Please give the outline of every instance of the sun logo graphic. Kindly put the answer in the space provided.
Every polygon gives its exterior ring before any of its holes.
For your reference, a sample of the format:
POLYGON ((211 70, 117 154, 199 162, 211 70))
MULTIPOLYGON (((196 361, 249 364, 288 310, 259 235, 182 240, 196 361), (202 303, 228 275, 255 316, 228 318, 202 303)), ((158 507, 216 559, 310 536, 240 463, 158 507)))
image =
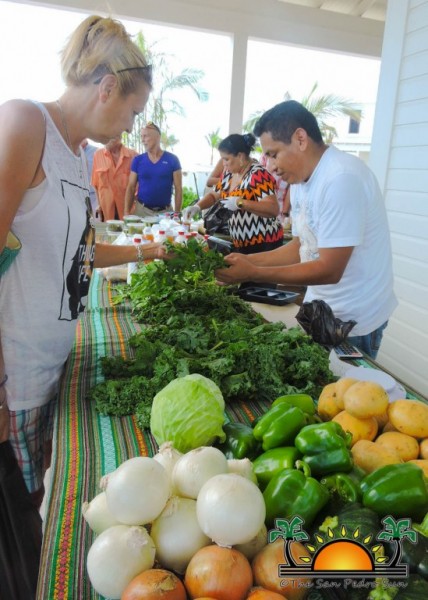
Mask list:
MULTIPOLYGON (((311 539, 303 528, 304 522, 298 515, 290 519, 275 519, 275 529, 270 530, 268 537, 270 544, 281 537, 284 541, 284 556, 286 564, 278 564, 278 576, 289 581, 294 577, 298 580, 303 577, 308 581, 314 580, 309 586, 315 585, 315 581, 342 580, 347 588, 346 582, 356 580, 397 579, 409 578, 409 566, 401 562, 401 541, 406 538, 416 545, 418 533, 411 528, 411 519, 405 518, 397 520, 390 515, 382 519, 383 529, 375 538, 371 534, 361 538, 359 528, 351 531, 342 525, 337 532, 327 528, 325 534, 315 533, 313 543, 303 543, 307 551, 305 556, 299 556, 295 562, 291 548, 293 542, 307 542, 311 539), (387 542, 391 556, 385 556, 383 542, 387 542)), ((397 587, 405 587, 402 580, 397 587)))

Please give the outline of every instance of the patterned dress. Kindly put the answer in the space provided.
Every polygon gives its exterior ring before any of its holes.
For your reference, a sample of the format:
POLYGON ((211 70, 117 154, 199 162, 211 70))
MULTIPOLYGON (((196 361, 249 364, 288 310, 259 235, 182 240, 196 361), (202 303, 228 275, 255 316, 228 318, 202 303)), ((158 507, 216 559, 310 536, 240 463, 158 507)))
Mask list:
MULTIPOLYGON (((278 217, 262 217, 245 210, 237 210, 231 214, 229 221, 229 228, 234 247, 237 251, 247 254, 270 250, 282 245, 283 241, 283 229, 278 217)), ((221 179, 216 187, 216 191, 220 192, 221 198, 235 196, 247 201, 258 202, 264 198, 275 194, 275 179, 265 168, 258 163, 254 163, 234 189, 230 189, 232 173, 224 171, 221 179)))

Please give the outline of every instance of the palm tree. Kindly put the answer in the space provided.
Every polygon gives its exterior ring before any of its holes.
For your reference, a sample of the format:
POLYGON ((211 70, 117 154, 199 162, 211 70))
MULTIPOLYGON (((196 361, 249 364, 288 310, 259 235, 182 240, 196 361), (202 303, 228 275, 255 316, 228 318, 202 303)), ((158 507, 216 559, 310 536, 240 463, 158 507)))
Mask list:
POLYGON ((284 555, 289 566, 296 566, 293 557, 292 557, 290 545, 292 541, 297 541, 308 540, 309 538, 306 532, 301 529, 303 523, 304 523, 303 519, 298 516, 294 516, 289 522, 287 519, 275 519, 275 526, 278 528, 269 531, 269 542, 274 542, 277 538, 281 537, 285 540, 284 549, 284 555))
MULTIPOLYGON (((361 112, 354 109, 351 101, 339 96, 333 94, 319 95, 315 95, 318 88, 318 82, 315 82, 307 95, 303 97, 300 101, 317 119, 325 143, 331 143, 337 135, 336 128, 328 123, 328 119, 341 115, 347 115, 354 119, 359 121, 361 118, 361 112)), ((266 110, 259 110, 252 114, 244 124, 243 129, 248 132, 253 131, 255 124, 266 110)), ((284 100, 288 100, 292 99, 291 94, 287 91, 284 95, 284 100)))
POLYGON ((401 545, 400 541, 407 538, 415 544, 417 540, 416 532, 411 529, 411 520, 407 518, 400 519, 396 521, 393 517, 389 516, 381 520, 384 525, 384 531, 380 533, 377 537, 378 540, 382 540, 395 543, 395 550, 394 554, 387 566, 395 566, 400 563, 401 553, 401 545))
POLYGON ((149 45, 141 30, 135 37, 135 42, 144 54, 148 62, 153 68, 153 75, 154 85, 145 109, 135 120, 133 131, 125 136, 125 140, 129 146, 134 148, 138 151, 142 151, 142 145, 140 137, 140 131, 143 123, 150 120, 156 123, 168 139, 169 135, 168 114, 174 114, 185 117, 184 107, 171 95, 178 90, 188 89, 195 95, 199 101, 204 102, 208 100, 208 92, 198 84, 204 76, 204 71, 192 68, 186 68, 177 74, 171 70, 170 62, 171 55, 157 51, 155 43, 149 45))
POLYGON ((173 148, 179 141, 174 135, 175 134, 166 134, 166 132, 162 132, 161 137, 161 144, 165 150, 172 150, 173 148))
POLYGON ((214 151, 218 146, 221 140, 221 138, 219 134, 220 130, 220 126, 216 130, 205 135, 205 139, 210 147, 211 151, 210 165, 211 164, 212 166, 214 159, 214 151))

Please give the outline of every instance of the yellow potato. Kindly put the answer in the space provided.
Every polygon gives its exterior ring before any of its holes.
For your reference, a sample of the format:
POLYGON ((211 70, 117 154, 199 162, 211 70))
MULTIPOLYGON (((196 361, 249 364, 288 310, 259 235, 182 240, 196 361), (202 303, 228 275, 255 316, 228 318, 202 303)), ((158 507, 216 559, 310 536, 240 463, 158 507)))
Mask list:
POLYGON ((417 459, 419 455, 419 444, 415 438, 406 434, 398 432, 385 432, 376 438, 375 443, 386 449, 397 453, 404 462, 417 459))
POLYGON ((424 438, 428 437, 428 405, 418 400, 403 399, 399 399, 390 403, 388 410, 388 416, 390 421, 395 428, 402 433, 418 438, 424 438))
POLYGON ((345 410, 343 410, 335 416, 332 420, 338 422, 345 431, 349 431, 352 435, 352 446, 360 440, 373 440, 376 436, 378 429, 378 425, 376 419, 373 417, 366 419, 362 419, 354 416, 345 410))
POLYGON ((348 388, 344 394, 343 400, 345 410, 356 417, 363 418, 369 418, 384 414, 387 410, 389 402, 389 396, 383 387, 375 382, 367 381, 359 381, 348 388))
POLYGON ((370 473, 379 468, 386 465, 399 463, 403 462, 398 454, 379 445, 372 441, 366 440, 361 440, 355 443, 351 449, 352 456, 355 464, 367 473, 370 473))
POLYGON ((419 457, 422 459, 428 459, 428 438, 421 440, 420 444, 419 445, 420 450, 419 451, 419 457))
POLYGON ((379 430, 383 430, 383 429, 387 424, 389 422, 388 419, 388 415, 387 411, 381 415, 376 415, 375 417, 378 423, 378 426, 379 430))
POLYGON ((317 407, 317 411, 319 415, 323 421, 327 421, 331 420, 334 416, 340 412, 341 408, 338 407, 337 403, 336 386, 336 382, 325 385, 323 389, 318 400, 317 407))
POLYGON ((428 477, 428 460, 426 459, 415 459, 417 460, 413 460, 407 461, 414 464, 415 464, 421 468, 424 471, 425 477, 428 477))
POLYGON ((384 426, 383 425, 382 432, 384 433, 388 432, 397 431, 397 430, 392 424, 389 420, 388 420, 384 426))
POLYGON ((336 402, 341 411, 345 408, 344 403, 344 395, 348 388, 359 381, 355 379, 347 377, 349 378, 343 378, 339 379, 336 383, 336 387, 335 391, 336 393, 336 402))

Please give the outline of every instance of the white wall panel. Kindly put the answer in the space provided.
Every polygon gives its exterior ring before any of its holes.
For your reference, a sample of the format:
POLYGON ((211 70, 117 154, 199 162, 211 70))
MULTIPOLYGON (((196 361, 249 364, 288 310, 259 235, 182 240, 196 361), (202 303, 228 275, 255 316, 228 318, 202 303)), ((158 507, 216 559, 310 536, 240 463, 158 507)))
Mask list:
POLYGON ((418 99, 414 99, 410 101, 399 103, 396 108, 395 121, 396 125, 405 124, 411 122, 416 123, 414 122, 422 123, 426 122, 428 111, 428 98, 423 97, 418 99))
MULTIPOLYGON (((391 150, 390 165, 391 169, 427 169, 428 163, 428 140, 424 141, 427 145, 418 146, 396 147, 391 150)), ((428 113, 428 99, 426 105, 427 115, 428 113)))
POLYGON ((383 188, 390 226, 394 271, 394 287, 399 303, 386 331, 378 358, 381 365, 414 388, 428 397, 428 42, 428 0, 403 0, 388 3, 378 101, 372 149, 374 167, 383 188), (387 149, 382 143, 382 139, 389 141, 387 149), (390 118, 383 118, 382 111, 386 111, 390 118), (397 44, 401 49, 399 56, 396 50, 397 44))
MULTIPOLYGON (((428 167, 426 170, 418 169, 420 170, 414 169, 409 170, 403 169, 391 169, 388 181, 388 188, 397 190, 410 191, 421 191, 428 190, 428 167)), ((427 211, 428 213, 428 206, 427 211)))
POLYGON ((386 204, 388 212, 393 211, 404 213, 410 212, 415 215, 426 215, 428 200, 428 190, 424 193, 407 191, 403 193, 391 189, 386 196, 386 204))
POLYGON ((417 77, 401 81, 400 87, 398 91, 398 102, 411 101, 417 99, 422 99, 426 98, 427 94, 428 84, 428 73, 417 77))

